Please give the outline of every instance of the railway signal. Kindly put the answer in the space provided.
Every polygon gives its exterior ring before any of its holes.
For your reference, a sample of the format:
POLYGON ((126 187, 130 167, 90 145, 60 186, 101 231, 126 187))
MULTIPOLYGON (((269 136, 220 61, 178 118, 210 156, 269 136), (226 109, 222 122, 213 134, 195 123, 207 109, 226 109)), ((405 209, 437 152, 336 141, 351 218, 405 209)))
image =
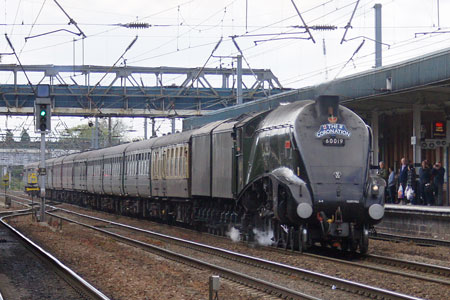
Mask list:
POLYGON ((47 132, 51 130, 51 99, 49 98, 36 98, 35 105, 35 130, 38 132, 47 132))
POLYGON ((43 222, 45 221, 45 181, 46 173, 45 150, 45 137, 46 133, 51 131, 51 110, 50 85, 38 85, 37 88, 35 104, 35 126, 36 132, 40 132, 41 136, 40 155, 41 157, 39 167, 39 172, 41 204, 40 221, 43 222))

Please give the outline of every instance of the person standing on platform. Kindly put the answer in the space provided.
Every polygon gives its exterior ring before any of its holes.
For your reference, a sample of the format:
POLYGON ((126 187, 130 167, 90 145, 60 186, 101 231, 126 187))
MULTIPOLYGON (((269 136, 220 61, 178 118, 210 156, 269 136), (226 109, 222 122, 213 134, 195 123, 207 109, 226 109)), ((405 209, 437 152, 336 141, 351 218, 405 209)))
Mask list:
POLYGON ((433 179, 434 194, 434 198, 436 201, 436 205, 441 206, 443 205, 443 188, 444 180, 445 168, 442 167, 441 162, 436 162, 431 172, 433 179))
POLYGON ((416 205, 417 204, 415 199, 416 187, 416 172, 414 167, 413 164, 409 164, 408 166, 407 183, 407 187, 405 193, 406 204, 412 204, 416 205))
POLYGON ((408 167, 407 169, 408 162, 406 158, 402 158, 401 160, 401 164, 398 178, 399 184, 399 190, 401 185, 402 189, 402 193, 401 197, 399 196, 399 200, 400 202, 400 198, 403 203, 404 200, 404 197, 407 184, 408 172, 408 167))
POLYGON ((419 178, 420 188, 422 200, 424 205, 428 205, 428 206, 432 205, 434 201, 433 200, 431 181, 431 171, 428 165, 428 161, 424 160, 423 162, 422 160, 422 166, 419 171, 419 178))
POLYGON ((389 175, 387 184, 388 186, 388 190, 387 188, 388 194, 388 198, 387 202, 390 203, 395 203, 396 186, 395 181, 395 173, 392 167, 389 167, 389 175))
POLYGON ((380 161, 379 164, 378 176, 384 179, 386 183, 388 182, 388 178, 389 174, 387 168, 386 170, 385 165, 383 161, 380 161))

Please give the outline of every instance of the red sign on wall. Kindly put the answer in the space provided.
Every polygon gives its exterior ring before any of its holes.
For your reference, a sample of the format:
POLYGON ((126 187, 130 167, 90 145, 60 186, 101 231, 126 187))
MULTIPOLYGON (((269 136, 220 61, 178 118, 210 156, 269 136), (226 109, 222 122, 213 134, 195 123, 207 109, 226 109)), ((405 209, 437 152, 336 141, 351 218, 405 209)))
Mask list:
POLYGON ((434 121, 433 124, 432 132, 433 134, 433 138, 445 138, 446 136, 446 122, 444 121, 434 121))

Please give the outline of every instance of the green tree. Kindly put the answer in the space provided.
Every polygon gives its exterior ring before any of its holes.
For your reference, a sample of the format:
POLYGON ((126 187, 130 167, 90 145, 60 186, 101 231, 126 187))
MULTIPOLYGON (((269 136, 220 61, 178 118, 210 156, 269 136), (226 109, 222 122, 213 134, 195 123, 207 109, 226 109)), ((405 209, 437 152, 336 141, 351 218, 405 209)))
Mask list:
POLYGON ((5 141, 6 143, 10 143, 10 144, 14 143, 13 134, 11 130, 9 129, 6 130, 5 141))
POLYGON ((21 137, 20 141, 23 142, 30 142, 30 137, 26 129, 24 128, 23 130, 22 128, 21 137))
MULTIPOLYGON (((95 133, 95 122, 90 122, 85 124, 81 124, 64 130, 63 134, 64 138, 60 141, 70 143, 78 143, 82 149, 91 147, 92 138, 95 133)), ((111 121, 111 139, 112 145, 116 145, 129 139, 125 136, 129 127, 120 119, 116 119, 111 121)), ((106 119, 100 119, 98 122, 98 126, 99 146, 104 147, 108 146, 109 137, 108 120, 106 119)))

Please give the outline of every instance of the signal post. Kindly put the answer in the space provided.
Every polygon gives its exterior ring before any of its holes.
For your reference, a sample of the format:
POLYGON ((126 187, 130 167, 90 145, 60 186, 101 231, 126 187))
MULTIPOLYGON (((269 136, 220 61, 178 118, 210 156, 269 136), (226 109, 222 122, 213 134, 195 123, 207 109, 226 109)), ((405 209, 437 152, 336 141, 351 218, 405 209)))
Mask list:
POLYGON ((35 131, 41 133, 40 156, 39 179, 40 192, 41 200, 40 221, 43 222, 45 221, 45 184, 46 174, 45 151, 45 139, 46 133, 51 131, 51 108, 50 87, 47 85, 40 85, 37 89, 37 96, 35 102, 35 131))

